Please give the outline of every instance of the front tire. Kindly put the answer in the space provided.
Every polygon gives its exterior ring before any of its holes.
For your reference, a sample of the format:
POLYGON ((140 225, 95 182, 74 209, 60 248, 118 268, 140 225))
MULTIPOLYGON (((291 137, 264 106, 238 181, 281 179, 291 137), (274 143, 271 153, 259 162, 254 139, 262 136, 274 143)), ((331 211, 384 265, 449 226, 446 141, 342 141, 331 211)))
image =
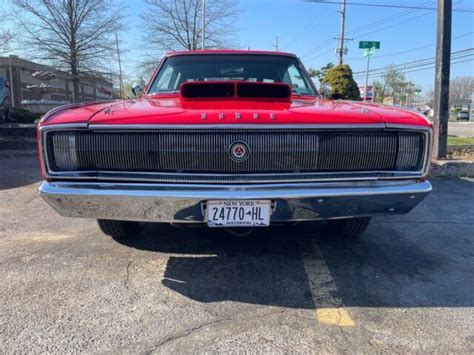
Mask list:
POLYGON ((349 239, 355 239, 359 238, 363 235, 367 228, 370 222, 371 218, 369 217, 362 217, 360 218, 352 218, 336 220, 330 220, 329 225, 333 232, 342 237, 349 239))
POLYGON ((103 233, 110 236, 114 238, 122 238, 134 236, 140 234, 140 227, 139 222, 122 221, 114 220, 104 220, 100 219, 97 220, 99 227, 103 233))

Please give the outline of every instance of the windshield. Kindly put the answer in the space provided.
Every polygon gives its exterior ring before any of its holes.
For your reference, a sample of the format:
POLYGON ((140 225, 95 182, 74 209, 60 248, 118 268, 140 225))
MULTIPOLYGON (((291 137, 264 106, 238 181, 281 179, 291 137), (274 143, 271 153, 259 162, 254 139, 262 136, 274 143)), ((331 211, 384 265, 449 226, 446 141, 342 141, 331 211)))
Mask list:
POLYGON ((309 79, 296 58, 283 56, 261 55, 183 55, 167 58, 164 64, 150 87, 149 94, 178 92, 181 84, 185 82, 200 81, 222 81, 231 80, 272 83, 276 82, 289 84, 292 88, 293 93, 300 95, 317 95, 309 79))

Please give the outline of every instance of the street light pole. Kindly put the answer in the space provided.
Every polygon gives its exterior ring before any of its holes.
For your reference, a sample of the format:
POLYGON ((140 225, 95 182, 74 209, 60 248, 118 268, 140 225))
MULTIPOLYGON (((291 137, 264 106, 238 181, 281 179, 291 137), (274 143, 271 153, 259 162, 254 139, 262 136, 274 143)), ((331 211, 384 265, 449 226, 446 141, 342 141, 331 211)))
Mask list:
POLYGON ((15 107, 15 95, 14 90, 13 71, 12 58, 10 54, 9 57, 9 78, 10 76, 9 88, 11 96, 11 104, 14 109, 15 107))
POLYGON ((449 113, 449 92, 450 72, 451 50, 452 5, 452 0, 438 0, 437 21, 436 63, 435 76, 435 95, 434 99, 435 103, 434 110, 434 141, 433 144, 435 158, 445 158, 447 154, 447 136, 449 113))
POLYGON ((368 85, 369 70, 370 60, 370 55, 368 55, 367 58, 366 74, 365 79, 365 83, 364 98, 364 102, 367 101, 368 85))
POLYGON ((205 25, 206 7, 205 0, 202 0, 202 50, 206 49, 205 48, 205 29, 206 25, 205 25))
POLYGON ((116 46, 118 59, 119 69, 119 82, 120 98, 123 99, 124 99, 124 93, 123 76, 121 60, 120 53, 118 37, 117 31, 115 31, 116 46))

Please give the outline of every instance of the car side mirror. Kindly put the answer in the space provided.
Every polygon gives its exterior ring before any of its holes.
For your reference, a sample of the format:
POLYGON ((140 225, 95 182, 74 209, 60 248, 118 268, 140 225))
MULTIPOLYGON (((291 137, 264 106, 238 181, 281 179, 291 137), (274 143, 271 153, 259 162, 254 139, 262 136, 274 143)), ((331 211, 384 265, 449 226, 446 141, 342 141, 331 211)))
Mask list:
POLYGON ((323 98, 330 99, 332 94, 332 86, 328 83, 322 83, 320 87, 320 94, 321 94, 323 98))
POLYGON ((135 97, 138 98, 142 96, 143 90, 139 84, 137 83, 133 83, 131 89, 132 92, 135 97))

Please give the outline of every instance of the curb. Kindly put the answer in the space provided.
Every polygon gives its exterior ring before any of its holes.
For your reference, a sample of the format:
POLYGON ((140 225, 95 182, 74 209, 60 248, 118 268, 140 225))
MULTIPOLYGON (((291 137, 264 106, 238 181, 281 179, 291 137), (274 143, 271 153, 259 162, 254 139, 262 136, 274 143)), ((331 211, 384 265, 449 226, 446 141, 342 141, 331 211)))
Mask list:
POLYGON ((431 165, 431 169, 429 175, 431 177, 474 177, 474 161, 466 160, 434 160, 431 165))

